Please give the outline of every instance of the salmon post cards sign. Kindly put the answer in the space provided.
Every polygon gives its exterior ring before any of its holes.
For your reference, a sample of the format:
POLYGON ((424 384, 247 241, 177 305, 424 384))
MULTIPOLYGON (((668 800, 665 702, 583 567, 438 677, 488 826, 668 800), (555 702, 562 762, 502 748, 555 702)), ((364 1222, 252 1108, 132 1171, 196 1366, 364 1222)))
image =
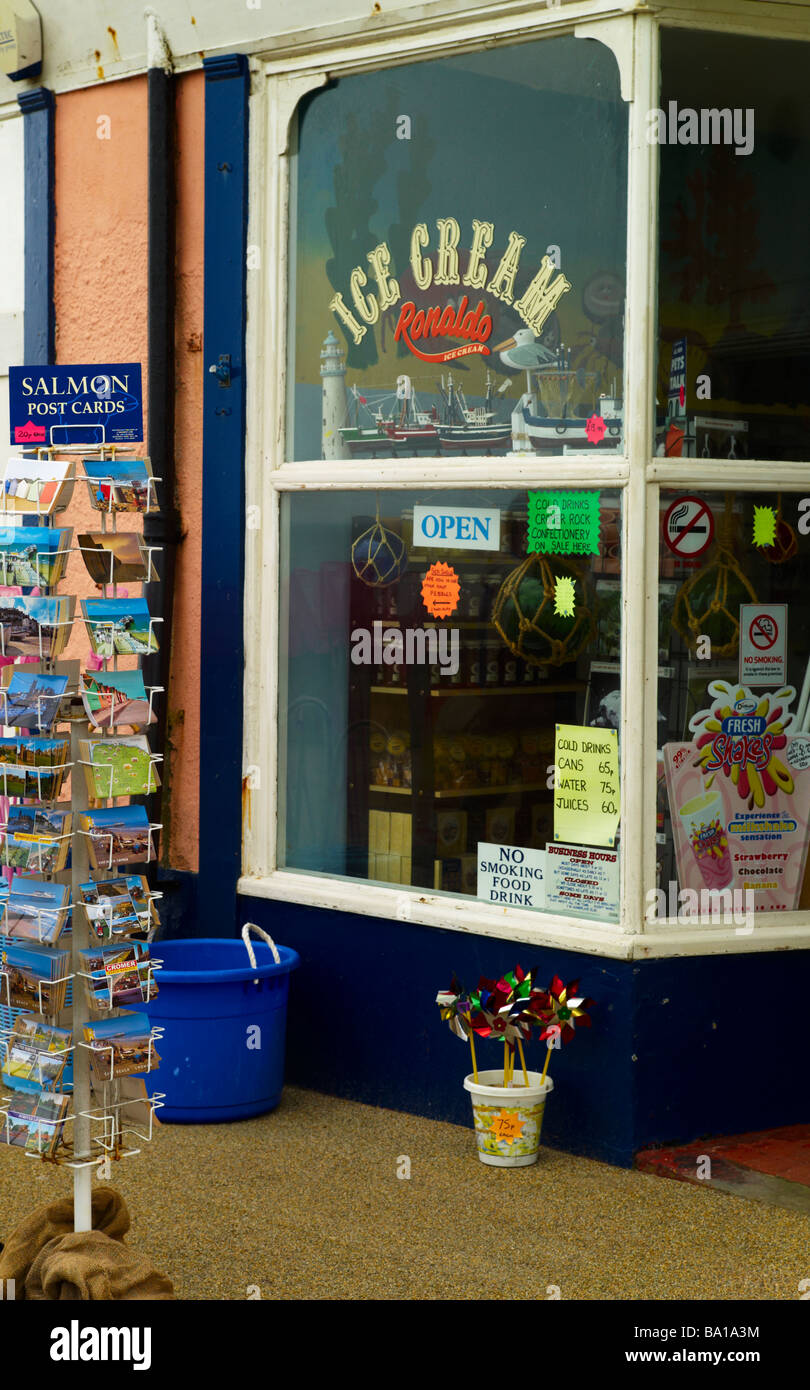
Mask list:
POLYGON ((793 730, 795 715, 788 709, 796 694, 794 687, 782 687, 774 693, 753 692, 747 687, 717 680, 707 686, 712 705, 693 716, 689 726, 694 735, 692 742, 664 745, 665 772, 681 890, 752 890, 755 912, 797 909, 807 853, 810 812, 810 736, 793 730))

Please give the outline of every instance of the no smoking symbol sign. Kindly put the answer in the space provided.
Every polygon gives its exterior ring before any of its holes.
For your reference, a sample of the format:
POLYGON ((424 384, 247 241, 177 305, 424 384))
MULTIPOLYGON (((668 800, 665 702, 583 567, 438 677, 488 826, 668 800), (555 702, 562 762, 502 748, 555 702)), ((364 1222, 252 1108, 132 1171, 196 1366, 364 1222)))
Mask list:
POLYGON ((693 558, 703 553, 711 544, 714 537, 714 520, 708 504, 698 497, 686 496, 678 498, 668 509, 663 520, 663 536, 668 549, 680 558, 693 558))
POLYGON ((766 651, 773 647, 779 636, 778 626, 774 618, 767 614, 760 614, 751 622, 749 630, 749 637, 753 646, 761 651, 766 651))

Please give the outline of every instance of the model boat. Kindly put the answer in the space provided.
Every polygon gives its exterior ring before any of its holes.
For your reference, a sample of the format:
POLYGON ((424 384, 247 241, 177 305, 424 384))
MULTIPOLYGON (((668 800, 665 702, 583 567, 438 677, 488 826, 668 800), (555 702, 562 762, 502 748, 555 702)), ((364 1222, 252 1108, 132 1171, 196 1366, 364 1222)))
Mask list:
POLYGON ((469 407, 462 389, 455 386, 452 375, 448 373, 447 382, 443 377, 439 388, 445 404, 446 420, 436 426, 442 452, 487 454, 494 451, 507 450, 512 446, 511 427, 509 422, 496 422, 493 408, 492 377, 488 371, 486 382, 486 401, 483 407, 469 407))

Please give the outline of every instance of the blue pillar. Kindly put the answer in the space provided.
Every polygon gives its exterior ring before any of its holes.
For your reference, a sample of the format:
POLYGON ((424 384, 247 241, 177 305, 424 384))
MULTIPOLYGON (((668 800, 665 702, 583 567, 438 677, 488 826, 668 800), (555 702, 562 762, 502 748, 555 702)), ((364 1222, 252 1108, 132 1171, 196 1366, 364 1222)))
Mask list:
POLYGON ((24 227, 25 241, 24 365, 51 365, 55 360, 54 275, 54 147, 55 101, 53 92, 46 88, 37 88, 20 94, 17 99, 24 116, 24 167, 25 189, 24 227))
POLYGON ((200 733, 199 916, 193 934, 227 936, 236 931, 236 882, 241 869, 241 811, 243 691, 244 493, 246 272, 249 67, 244 55, 234 54, 205 59, 204 363, 200 689, 200 733))

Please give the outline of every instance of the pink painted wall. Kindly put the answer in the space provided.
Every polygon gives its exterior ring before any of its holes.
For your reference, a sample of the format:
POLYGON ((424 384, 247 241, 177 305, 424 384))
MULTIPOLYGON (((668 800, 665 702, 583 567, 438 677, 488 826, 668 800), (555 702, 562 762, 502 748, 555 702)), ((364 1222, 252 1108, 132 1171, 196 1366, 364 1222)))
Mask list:
MULTIPOLYGON (((146 78, 141 77, 58 96, 56 107, 55 191, 56 212, 55 275, 56 352, 58 362, 141 361, 144 369, 144 392, 148 381, 147 340, 148 187, 146 78)), ((171 680, 168 698, 170 740, 161 776, 170 784, 170 795, 164 799, 162 861, 177 869, 197 871, 199 736, 199 612, 202 353, 187 346, 202 339, 202 74, 193 74, 178 82, 179 193, 177 351, 177 499, 185 538, 178 550, 171 680)), ((59 520, 74 528, 74 546, 80 531, 100 530, 99 515, 89 505, 87 484, 78 481, 70 507, 59 520)), ((72 554, 61 592, 87 597, 98 594, 78 554, 72 554)), ((85 660, 90 646, 82 623, 76 624, 66 656, 85 660)), ((140 530, 139 518, 123 515, 118 528, 140 530)), ((131 585, 128 592, 138 594, 141 586, 131 585)))
POLYGON ((172 868, 198 871, 200 654, 202 489, 203 327, 204 177, 204 75, 200 70, 177 81, 177 204, 175 349, 177 502, 184 538, 178 550, 175 591, 174 630, 169 699, 172 778, 170 850, 172 868))

